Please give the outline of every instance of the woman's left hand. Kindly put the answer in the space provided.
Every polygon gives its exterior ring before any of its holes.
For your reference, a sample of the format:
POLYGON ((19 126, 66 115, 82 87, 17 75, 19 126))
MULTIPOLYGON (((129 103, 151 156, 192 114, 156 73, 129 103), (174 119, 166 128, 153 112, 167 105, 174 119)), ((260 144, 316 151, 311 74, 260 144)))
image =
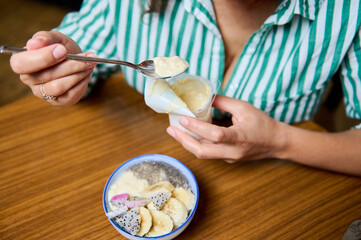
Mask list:
POLYGON ((282 158, 287 136, 283 131, 284 123, 279 122, 271 118, 267 114, 244 101, 235 99, 220 95, 215 98, 213 106, 221 110, 232 114, 232 121, 233 125, 226 127, 218 126, 189 117, 180 117, 180 123, 183 127, 200 136, 203 140, 197 140, 176 127, 172 126, 168 127, 167 132, 184 146, 183 147, 192 153, 197 157, 203 159, 223 159, 228 162, 232 163, 242 160, 255 160, 275 157, 282 158))

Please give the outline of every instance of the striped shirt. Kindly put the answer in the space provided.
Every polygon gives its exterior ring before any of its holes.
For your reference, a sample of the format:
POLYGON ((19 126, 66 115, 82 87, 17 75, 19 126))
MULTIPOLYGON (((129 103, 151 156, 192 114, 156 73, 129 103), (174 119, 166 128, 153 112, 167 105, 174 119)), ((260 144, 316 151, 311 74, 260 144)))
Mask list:
MULTIPOLYGON (((136 63, 159 56, 180 56, 189 62, 188 73, 203 76, 215 82, 219 94, 247 101, 277 120, 289 123, 299 122, 312 119, 320 104, 323 95, 334 73, 340 74, 344 93, 344 99, 347 115, 352 118, 361 119, 361 46, 361 9, 359 0, 287 0, 281 1, 274 13, 268 17, 260 29, 251 36, 238 59, 237 63, 225 88, 221 88, 225 65, 225 46, 216 19, 214 8, 211 0, 170 0, 165 11, 161 13, 143 14, 147 0, 85 0, 79 12, 69 13, 64 19, 58 30, 74 39, 84 51, 94 51, 99 57, 120 59, 136 63)), ((131 68, 122 68, 127 83, 143 94, 146 79, 131 68)), ((119 69, 109 65, 100 65, 94 74, 92 82, 96 79, 119 69)), ((354 127, 361 129, 361 124, 354 127)))

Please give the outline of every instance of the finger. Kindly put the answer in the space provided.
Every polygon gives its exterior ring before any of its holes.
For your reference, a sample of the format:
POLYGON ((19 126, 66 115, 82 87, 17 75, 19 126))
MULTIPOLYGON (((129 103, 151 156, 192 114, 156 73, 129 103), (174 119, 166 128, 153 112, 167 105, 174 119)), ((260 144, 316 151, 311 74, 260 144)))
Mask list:
POLYGON ((54 43, 50 41, 51 40, 42 36, 37 36, 39 37, 34 37, 28 40, 26 44, 26 49, 28 50, 32 50, 41 48, 49 45, 54 44, 54 43))
POLYGON ((180 124, 187 129, 203 138, 215 143, 233 143, 237 141, 238 137, 238 136, 237 132, 230 128, 223 127, 208 123, 194 118, 182 116, 179 121, 180 124))
POLYGON ((178 128, 173 126, 167 128, 167 133, 177 140, 185 149, 194 154, 197 158, 204 159, 234 159, 238 156, 235 150, 235 148, 230 145, 226 144, 218 144, 207 142, 198 141, 189 135, 178 128))
POLYGON ((249 103, 246 102, 238 99, 232 98, 222 95, 217 95, 213 103, 213 107, 214 107, 223 111, 233 114, 237 113, 243 110, 243 107, 249 103))
POLYGON ((82 51, 81 50, 77 44, 69 37, 57 31, 41 31, 36 33, 35 33, 31 39, 27 42, 26 48, 29 50, 37 49, 43 47, 54 44, 59 43, 64 46, 68 51, 70 53, 79 53, 82 51))
MULTIPOLYGON (((43 86, 43 92, 47 94, 47 95, 56 96, 60 96, 64 94, 85 78, 90 74, 92 74, 93 70, 92 69, 88 69, 88 70, 83 71, 72 75, 61 78, 56 79, 52 81, 42 84, 43 86)), ((42 93, 40 89, 41 84, 37 84, 32 86, 33 91, 34 95, 35 95, 41 98, 42 97, 42 93)))
POLYGON ((78 102, 84 95, 88 87, 88 83, 89 83, 91 76, 91 72, 89 75, 85 77, 82 81, 78 82, 73 88, 61 96, 67 101, 62 102, 61 105, 64 106, 69 106, 74 104, 78 102))
POLYGON ((46 31, 41 31, 34 34, 31 39, 29 39, 26 45, 26 47, 28 50, 32 50, 37 49, 50 45, 63 42, 59 39, 52 33, 54 32, 46 31))
POLYGON ((10 63, 12 68, 15 73, 20 74, 28 74, 40 71, 41 70, 53 66, 58 63, 64 60, 66 56, 67 51, 63 45, 59 44, 54 44, 46 47, 29 51, 26 51, 15 54, 14 53, 10 59, 10 63))
MULTIPOLYGON (((76 74, 82 72, 89 70, 93 70, 97 63, 71 60, 67 60, 59 64, 32 74, 25 74, 20 76, 20 79, 28 86, 41 84, 53 81, 56 79, 62 78, 76 74)), ((84 53, 79 55, 95 57, 96 55, 92 53, 84 53)))
MULTIPOLYGON (((63 95, 57 96, 56 100, 47 100, 51 105, 58 106, 68 106, 74 104, 80 100, 83 97, 88 86, 89 81, 91 76, 91 72, 83 79, 79 81, 79 82, 66 92, 63 95)), ((42 93, 41 93, 39 85, 32 87, 34 95, 42 99, 43 99, 42 93)), ((45 93, 49 95, 51 95, 46 88, 43 88, 43 92, 46 91, 45 93)))

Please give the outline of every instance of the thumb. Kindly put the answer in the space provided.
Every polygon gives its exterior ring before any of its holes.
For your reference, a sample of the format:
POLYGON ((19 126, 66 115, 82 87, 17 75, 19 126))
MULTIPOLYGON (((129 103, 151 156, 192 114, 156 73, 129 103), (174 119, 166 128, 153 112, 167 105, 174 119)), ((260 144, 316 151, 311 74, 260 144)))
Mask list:
POLYGON ((235 114, 241 111, 243 111, 246 106, 250 105, 249 103, 241 100, 221 95, 217 95, 213 103, 213 107, 214 107, 220 110, 233 114, 235 114))

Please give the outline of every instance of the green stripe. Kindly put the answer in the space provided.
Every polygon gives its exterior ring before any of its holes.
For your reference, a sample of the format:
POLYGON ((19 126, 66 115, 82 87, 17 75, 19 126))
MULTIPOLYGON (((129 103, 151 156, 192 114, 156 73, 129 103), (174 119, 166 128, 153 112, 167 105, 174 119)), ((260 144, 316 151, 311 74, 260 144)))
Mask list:
MULTIPOLYGON (((210 56, 210 62, 208 68, 208 79, 210 79, 213 77, 211 76, 213 65, 213 60, 214 56, 213 51, 211 51, 210 56)), ((212 42, 211 44, 211 48, 209 49, 214 49, 215 43, 215 38, 216 38, 214 34, 213 36, 212 42)), ((217 80, 219 80, 218 78, 217 80)))
MULTIPOLYGON (((355 81, 351 80, 353 79, 352 73, 353 71, 357 71, 358 79, 360 82, 361 78, 361 66, 360 68, 361 62, 361 55, 359 54, 355 54, 358 64, 359 62, 359 66, 357 69, 353 68, 352 67, 350 63, 349 58, 346 58, 344 62, 346 70, 347 70, 346 75, 349 80, 348 82, 352 85, 352 96, 353 94, 352 102, 355 106, 354 107, 354 112, 357 112, 360 119, 361 115, 361 107, 360 105, 361 99, 358 99, 357 93, 358 89, 356 85, 355 81)), ((353 50, 356 51, 360 51, 361 48, 360 44, 360 40, 358 36, 357 36, 354 42, 354 45, 353 50)), ((348 95, 345 95, 346 98, 348 103, 350 102, 348 95)), ((344 83, 343 84, 343 89, 347 89, 344 83)), ((351 117, 356 117, 353 113, 351 117)))
POLYGON ((334 1, 328 1, 325 26, 325 30, 323 36, 324 41, 323 42, 322 46, 322 50, 320 53, 315 71, 314 80, 312 86, 312 90, 314 90, 318 82, 317 80, 319 79, 322 73, 322 67, 324 63, 328 48, 333 46, 330 46, 330 41, 332 34, 333 15, 334 7, 334 1))
MULTIPOLYGON (((315 45, 317 34, 317 21, 312 21, 309 27, 310 29, 308 41, 309 45, 308 46, 307 60, 306 58, 305 65, 307 66, 311 61, 313 56, 314 48, 315 50, 315 45)), ((307 67, 300 75, 298 82, 297 91, 297 93, 301 93, 299 94, 301 95, 305 94, 303 92, 304 84, 306 79, 307 71, 307 67)), ((295 103, 295 106, 290 122, 294 122, 300 109, 299 109, 301 102, 301 97, 300 100, 295 103)))
POLYGON ((190 38, 191 40, 187 50, 186 59, 188 62, 191 58, 191 56, 192 50, 196 50, 193 47, 193 43, 192 45, 193 39, 195 39, 197 27, 198 25, 196 21, 194 21, 191 34, 191 38, 190 38))
POLYGON ((212 24, 216 25, 216 23, 212 16, 209 13, 200 2, 197 1, 196 5, 196 9, 197 7, 207 18, 212 24))
MULTIPOLYGON (((124 51, 123 49, 124 56, 124 60, 128 61, 128 55, 130 39, 130 34, 132 26, 132 12, 133 8, 131 7, 128 7, 127 16, 125 23, 125 27, 124 44, 124 51)), ((132 71, 135 76, 137 74, 136 70, 132 69, 127 69, 127 71, 132 71)), ((131 79, 128 79, 126 78, 127 81, 130 85, 131 79)), ((136 90, 136 85, 134 85, 133 86, 136 90)), ((130 5, 131 6, 131 3, 129 3, 130 5)), ((123 25, 122 27, 124 27, 123 25)), ((122 35, 121 37, 123 37, 122 35)))
POLYGON ((118 33, 119 29, 120 16, 121 2, 122 1, 116 1, 115 11, 114 22, 115 20, 114 25, 115 33, 118 33))
POLYGON ((66 35, 70 37, 74 36, 74 34, 80 29, 77 28, 73 28, 75 29, 71 32, 70 33, 66 33, 66 35))
MULTIPOLYGON (((95 41, 99 36, 100 32, 104 30, 104 26, 100 26, 93 34, 92 38, 90 40, 85 48, 86 49, 90 49, 91 47, 95 42, 95 41)), ((109 11, 109 7, 107 4, 107 7, 104 12, 100 13, 96 18, 98 19, 102 17, 104 17, 108 15, 109 11)), ((110 33, 108 36, 109 37, 111 37, 110 33)), ((105 19, 103 18, 104 23, 105 21, 105 19)), ((103 47, 104 45, 106 43, 103 43, 103 47)), ((98 52, 101 53, 101 51, 98 52)))
MULTIPOLYGON (((265 52, 264 57, 262 62, 260 62, 260 58, 262 54, 258 54, 256 61, 254 61, 258 64, 254 64, 251 73, 254 72, 255 68, 259 65, 261 65, 261 67, 258 78, 257 82, 254 83, 254 86, 252 90, 249 95, 248 101, 250 102, 254 102, 254 94, 258 88, 260 83, 261 81, 262 83, 263 76, 266 70, 270 59, 270 55, 272 51, 272 47, 275 39, 276 33, 277 32, 273 30, 268 34, 272 34, 271 43, 269 48, 265 52)), ((264 52, 265 43, 264 43, 259 51, 260 52, 264 52)), ((245 87, 243 87, 241 92, 240 95, 243 95, 243 93, 245 89, 245 87)), ((247 78, 250 79, 250 76, 247 78)))
POLYGON ((349 21, 348 17, 350 12, 349 11, 350 5, 349 7, 348 1, 343 1, 342 14, 342 19, 340 24, 341 28, 340 30, 339 37, 336 44, 334 53, 331 66, 330 72, 328 77, 331 77, 336 72, 340 62, 342 50, 343 47, 345 42, 345 35, 348 29, 347 24, 348 26, 349 21))
MULTIPOLYGON (((143 28, 143 23, 140 19, 138 26, 137 35, 137 39, 135 51, 135 57, 134 61, 136 64, 140 62, 139 58, 141 46, 142 40, 143 34, 142 36, 143 28)), ((137 74, 134 74, 133 77, 133 86, 136 86, 137 77, 139 77, 141 76, 137 74)), ((143 92, 145 87, 145 82, 144 80, 143 87, 143 92)))
MULTIPOLYGON (((309 18, 310 16, 310 12, 309 14, 310 9, 309 4, 307 1, 304 1, 305 7, 304 11, 306 18, 309 18)), ((317 1, 319 0, 315 0, 317 1)))
MULTIPOLYGON (((301 34, 302 30, 302 22, 301 18, 298 18, 297 30, 296 30, 295 34, 294 43, 292 47, 294 54, 292 57, 292 64, 291 71, 290 80, 292 83, 296 81, 296 77, 298 69, 298 65, 300 49, 299 44, 302 39, 300 39, 301 34)), ((284 121, 289 108, 289 102, 285 102, 284 105, 284 109, 281 115, 279 120, 284 121)), ((288 99, 290 98, 290 92, 292 87, 291 83, 287 88, 285 92, 285 98, 288 99)))
POLYGON ((159 48, 162 31, 163 24, 164 20, 164 12, 160 14, 159 15, 158 20, 158 24, 156 37, 156 41, 155 50, 154 49, 155 56, 159 56, 159 48))
MULTIPOLYGON (((112 38, 113 37, 115 37, 115 33, 114 26, 113 24, 112 27, 111 27, 109 32, 107 36, 103 42, 99 49, 99 52, 104 52, 105 47, 107 47, 109 45, 110 41, 112 38)), ((114 49, 117 49, 116 43, 114 41, 113 46, 114 44, 114 49)), ((103 20, 107 21, 106 19, 103 20)))
POLYGON ((304 11, 303 6, 304 8, 304 1, 298 1, 299 3, 299 12, 302 14, 304 11))
POLYGON ((169 31, 167 43, 165 54, 165 56, 170 56, 171 48, 172 44, 173 30, 174 23, 177 12, 179 9, 180 1, 175 1, 175 4, 172 10, 171 16, 170 18, 169 31))
POLYGON ((202 24, 201 28, 202 26, 202 34, 200 50, 197 61, 197 75, 201 75, 202 63, 204 53, 206 37, 207 36, 207 32, 204 26, 202 24))
MULTIPOLYGON (((223 42, 222 43, 219 39, 220 50, 219 55, 220 55, 220 59, 218 71, 218 78, 217 78, 221 85, 222 86, 223 76, 224 76, 225 60, 225 48, 223 42)), ((218 92, 218 93, 222 93, 222 88, 223 87, 219 87, 218 92)))
POLYGON ((183 39, 182 34, 184 33, 185 27, 187 22, 188 14, 187 12, 184 12, 183 18, 182 20, 181 27, 179 31, 180 35, 179 34, 178 39, 176 47, 176 55, 180 56, 180 52, 181 46, 183 42, 183 39))
MULTIPOLYGON (((118 53, 117 48, 114 48, 110 55, 109 54, 109 58, 113 58, 117 56, 118 53)), ((120 69, 120 66, 119 67, 120 69)))
MULTIPOLYGON (((275 110, 278 106, 276 103, 282 90, 283 86, 282 87, 283 81, 282 75, 281 73, 277 80, 276 86, 276 90, 273 99, 275 102, 270 111, 270 116, 274 118, 275 110)), ((288 40, 290 30, 288 27, 284 27, 283 30, 283 36, 281 46, 287 46, 285 45, 288 40)), ((284 48, 280 48, 275 66, 280 66, 280 63, 283 57, 285 47, 284 48)), ((263 100, 267 98, 268 92, 269 91, 265 91, 262 96, 262 102, 261 109, 265 109, 266 105, 267 105, 266 101, 263 100)), ((276 75, 279 69, 280 68, 274 68, 272 73, 270 79, 276 79, 276 75)), ((271 85, 270 83, 266 89, 268 89, 271 85)))
MULTIPOLYGON (((225 53, 225 49, 222 41, 217 39, 216 38, 216 36, 214 36, 213 44, 214 43, 216 42, 214 40, 216 39, 218 42, 220 47, 219 54, 220 59, 219 64, 217 80, 218 80, 217 82, 219 85, 217 94, 222 94, 222 85, 224 70, 225 53)), ((221 111, 218 109, 214 108, 214 112, 213 115, 216 116, 221 116, 221 111)), ((212 67, 214 67, 213 65, 212 67)))
MULTIPOLYGON (((361 49, 361 41, 359 33, 358 35, 357 33, 353 43, 353 51, 355 52, 355 56, 357 60, 358 66, 357 71, 358 69, 358 80, 361 80, 361 53, 360 55, 361 49)), ((358 105, 360 102, 361 101, 357 101, 358 105)), ((359 20, 361 20, 361 17, 359 17, 359 20)), ((361 5, 359 5, 360 7, 361 9, 361 5)), ((355 90, 356 92, 356 88, 354 88, 355 90)), ((361 13, 360 10, 359 13, 361 13)), ((360 25, 360 22, 359 23, 360 25)))
MULTIPOLYGON (((318 110, 322 100, 323 91, 319 90, 321 91, 317 91, 314 93, 316 97, 314 98, 316 99, 311 109, 311 114, 309 115, 314 116, 317 110, 318 110)), ((303 118, 304 120, 306 117, 304 113, 303 118)))
MULTIPOLYGON (((101 16, 102 12, 101 12, 97 14, 88 24, 83 27, 83 32, 81 36, 77 39, 78 44, 82 41, 85 36, 86 33, 89 27, 92 26, 97 19, 101 16)), ((80 19, 77 21, 80 22, 82 20, 87 18, 92 12, 91 10, 97 7, 100 3, 100 1, 94 1, 90 8, 90 9, 86 14, 82 15, 80 19)))
POLYGON ((74 16, 74 14, 78 15, 77 16, 81 15, 76 13, 69 13, 71 14, 67 14, 64 18, 62 22, 58 27, 58 28, 62 28, 64 29, 70 26, 73 27, 75 27, 74 24, 73 20, 72 20, 74 16), (72 19, 69 18, 71 17, 72 19))
POLYGON ((126 23, 126 29, 124 39, 125 39, 124 42, 124 60, 127 60, 128 58, 128 53, 130 49, 129 48, 130 38, 132 26, 132 21, 133 11, 132 13, 133 8, 131 7, 128 8, 126 23))
POLYGON ((306 103, 303 109, 298 109, 296 110, 301 110, 302 113, 300 119, 304 119, 305 116, 308 109, 309 109, 309 105, 311 104, 312 96, 311 94, 306 100, 306 103))
POLYGON ((287 1, 284 7, 277 12, 277 21, 278 23, 281 18, 282 17, 290 10, 289 8, 291 4, 292 1, 287 1))

